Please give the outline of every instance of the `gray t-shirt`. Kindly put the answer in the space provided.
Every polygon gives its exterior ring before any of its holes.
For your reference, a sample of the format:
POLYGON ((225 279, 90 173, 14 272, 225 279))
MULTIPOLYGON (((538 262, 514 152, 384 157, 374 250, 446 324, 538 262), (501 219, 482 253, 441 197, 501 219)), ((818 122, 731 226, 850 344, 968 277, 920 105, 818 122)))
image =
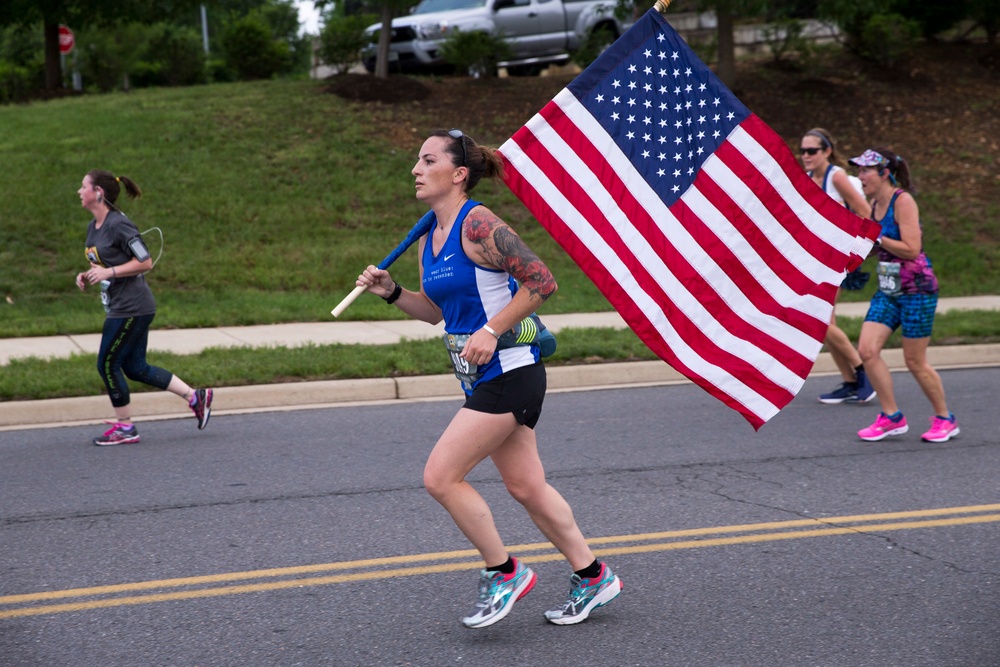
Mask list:
MULTIPOLYGON (((135 257, 128 243, 141 235, 133 222, 120 212, 111 210, 99 229, 94 219, 88 225, 85 249, 87 260, 106 268, 120 266, 135 257)), ((126 277, 120 277, 109 280, 106 289, 102 283, 102 299, 109 318, 126 318, 154 314, 156 310, 155 300, 146 282, 144 275, 126 277)))

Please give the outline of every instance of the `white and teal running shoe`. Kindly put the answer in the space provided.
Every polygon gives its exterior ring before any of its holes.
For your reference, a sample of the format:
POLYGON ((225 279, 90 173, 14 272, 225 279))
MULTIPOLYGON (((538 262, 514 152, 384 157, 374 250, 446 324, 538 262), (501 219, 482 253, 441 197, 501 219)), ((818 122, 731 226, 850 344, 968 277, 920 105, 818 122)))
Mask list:
POLYGON ((506 575, 500 572, 488 572, 484 570, 480 572, 479 596, 472 614, 462 619, 463 624, 470 628, 483 628, 498 622, 509 614, 515 602, 525 596, 535 585, 537 578, 536 573, 514 558, 515 567, 514 572, 506 575))
POLYGON ((587 619, 593 610, 609 603, 619 595, 623 588, 623 584, 606 563, 602 563, 600 576, 589 579, 583 579, 577 574, 571 575, 571 589, 568 598, 564 604, 557 608, 545 612, 545 617, 549 622, 560 625, 568 625, 580 623, 587 619))

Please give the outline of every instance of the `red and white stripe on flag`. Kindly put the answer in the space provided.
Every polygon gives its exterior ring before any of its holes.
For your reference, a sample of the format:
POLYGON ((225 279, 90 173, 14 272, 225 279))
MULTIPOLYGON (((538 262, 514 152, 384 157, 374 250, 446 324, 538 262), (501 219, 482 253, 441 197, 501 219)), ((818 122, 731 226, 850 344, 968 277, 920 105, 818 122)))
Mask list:
POLYGON ((814 185, 780 138, 732 96, 653 9, 500 148, 509 187, 590 278, 646 345, 675 369, 743 415, 756 430, 796 396, 820 351, 838 287, 846 271, 858 266, 871 249, 880 227, 851 213, 814 185))

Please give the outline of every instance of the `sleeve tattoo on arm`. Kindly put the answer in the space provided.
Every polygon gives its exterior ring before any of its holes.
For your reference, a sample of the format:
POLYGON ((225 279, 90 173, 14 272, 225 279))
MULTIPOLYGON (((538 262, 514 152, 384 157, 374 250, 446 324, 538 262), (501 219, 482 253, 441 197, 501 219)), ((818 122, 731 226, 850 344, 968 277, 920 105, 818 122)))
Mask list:
POLYGON ((524 288, 544 301, 555 292, 555 279, 546 265, 523 241, 510 227, 491 212, 486 211, 481 214, 469 217, 466 234, 468 239, 482 248, 484 255, 495 265, 506 271, 518 281, 524 288))

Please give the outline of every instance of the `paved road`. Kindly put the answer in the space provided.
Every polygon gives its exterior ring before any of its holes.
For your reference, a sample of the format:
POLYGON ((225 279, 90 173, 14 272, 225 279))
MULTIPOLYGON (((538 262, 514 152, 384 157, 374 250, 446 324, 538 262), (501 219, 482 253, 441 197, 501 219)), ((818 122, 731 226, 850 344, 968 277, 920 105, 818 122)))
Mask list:
POLYGON ((455 399, 216 417, 203 433, 185 419, 148 422, 139 447, 96 448, 88 444, 94 426, 0 432, 0 572, 0 654, 4 667, 48 667, 486 665, 876 666, 994 667, 1000 663, 1000 598, 997 594, 1000 448, 996 438, 995 395, 1000 369, 942 372, 964 435, 948 445, 919 442, 927 404, 908 375, 896 381, 915 432, 893 442, 863 444, 852 436, 878 408, 819 405, 813 398, 830 378, 811 379, 799 397, 759 432, 692 385, 552 393, 539 429, 551 481, 570 500, 585 531, 626 582, 623 597, 578 628, 548 626, 540 614, 565 594, 567 570, 505 494, 491 466, 481 466, 472 476, 492 504, 509 545, 539 571, 540 583, 501 624, 481 631, 465 630, 457 621, 473 600, 477 565, 462 537, 420 487, 420 470, 430 445, 458 404, 455 399))

